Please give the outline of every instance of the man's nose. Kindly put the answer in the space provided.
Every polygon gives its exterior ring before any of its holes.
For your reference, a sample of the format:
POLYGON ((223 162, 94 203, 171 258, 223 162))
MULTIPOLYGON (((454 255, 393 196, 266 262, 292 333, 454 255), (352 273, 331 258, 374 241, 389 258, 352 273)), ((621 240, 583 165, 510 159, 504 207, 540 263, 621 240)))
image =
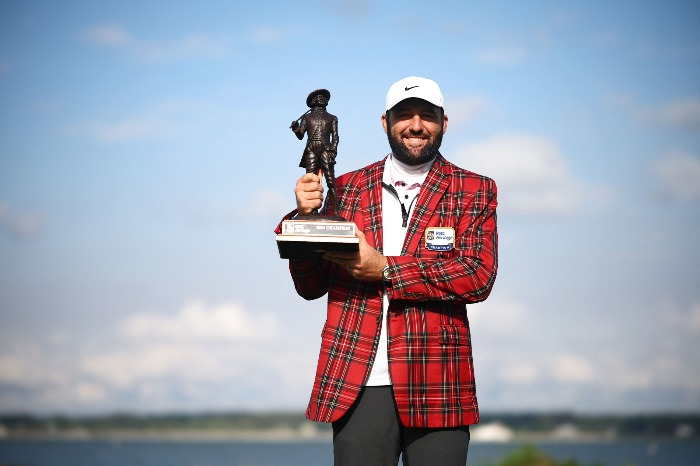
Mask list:
POLYGON ((422 132, 423 128, 422 121, 419 115, 414 115, 411 120, 410 123, 409 129, 413 132, 422 132))

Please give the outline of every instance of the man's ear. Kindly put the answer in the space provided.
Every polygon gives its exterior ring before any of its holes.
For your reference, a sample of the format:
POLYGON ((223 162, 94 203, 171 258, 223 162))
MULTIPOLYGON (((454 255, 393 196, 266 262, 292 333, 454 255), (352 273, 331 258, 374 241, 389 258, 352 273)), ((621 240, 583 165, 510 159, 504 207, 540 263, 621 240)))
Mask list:
POLYGON ((382 126, 383 128, 385 133, 387 133, 388 128, 387 127, 387 113, 381 115, 382 126))
POLYGON ((448 123, 448 119, 447 115, 444 115, 443 118, 443 133, 445 133, 447 129, 448 123))

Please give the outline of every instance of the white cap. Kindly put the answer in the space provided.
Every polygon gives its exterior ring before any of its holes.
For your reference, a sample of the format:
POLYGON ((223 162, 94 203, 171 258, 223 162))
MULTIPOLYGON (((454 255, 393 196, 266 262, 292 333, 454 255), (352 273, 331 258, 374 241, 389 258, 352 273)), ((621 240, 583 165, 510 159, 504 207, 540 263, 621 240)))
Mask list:
POLYGON ((391 86, 386 97, 386 110, 388 111, 401 101, 410 98, 417 98, 425 100, 438 107, 444 107, 444 99, 440 89, 436 82, 426 78, 411 76, 398 81, 391 86))

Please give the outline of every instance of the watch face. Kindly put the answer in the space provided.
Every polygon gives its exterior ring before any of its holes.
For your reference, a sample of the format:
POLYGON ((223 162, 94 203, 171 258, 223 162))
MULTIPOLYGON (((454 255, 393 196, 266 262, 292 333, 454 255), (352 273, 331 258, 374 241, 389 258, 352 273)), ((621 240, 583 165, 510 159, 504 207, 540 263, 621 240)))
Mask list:
POLYGON ((389 270, 388 266, 384 268, 382 272, 383 274, 384 279, 388 281, 389 279, 390 281, 389 270))

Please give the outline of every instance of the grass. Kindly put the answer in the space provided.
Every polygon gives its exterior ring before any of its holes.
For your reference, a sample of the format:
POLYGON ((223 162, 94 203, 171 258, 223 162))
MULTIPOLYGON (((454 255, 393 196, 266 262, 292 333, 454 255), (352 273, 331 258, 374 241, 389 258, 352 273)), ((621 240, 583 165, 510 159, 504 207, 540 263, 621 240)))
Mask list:
MULTIPOLYGON (((533 445, 525 445, 511 452, 495 463, 488 463, 487 466, 606 466, 601 463, 594 463, 589 465, 585 465, 574 459, 567 459, 558 461, 542 452, 533 445)), ((630 463, 626 463, 621 466, 635 466, 630 463)))

